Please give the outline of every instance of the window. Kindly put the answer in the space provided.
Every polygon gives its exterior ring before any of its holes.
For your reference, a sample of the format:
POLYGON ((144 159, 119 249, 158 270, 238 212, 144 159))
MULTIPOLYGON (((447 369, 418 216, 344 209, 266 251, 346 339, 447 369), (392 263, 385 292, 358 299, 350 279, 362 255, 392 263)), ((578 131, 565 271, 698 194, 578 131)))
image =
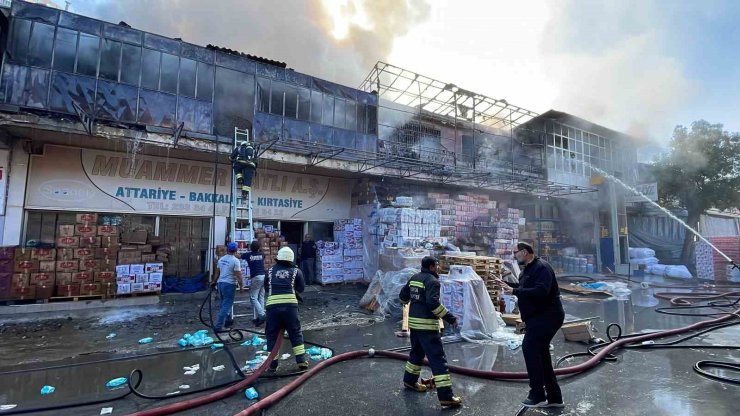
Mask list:
POLYGON ((118 76, 121 51, 121 43, 119 42, 103 39, 103 45, 101 53, 100 68, 100 77, 115 81, 118 81, 118 76))
POLYGON ((178 85, 179 56, 163 53, 162 57, 160 85, 160 91, 176 94, 178 85))
POLYGON ((195 97, 196 85, 196 70, 197 66, 196 61, 189 59, 181 58, 180 63, 179 86, 179 94, 191 97, 195 97))
POLYGON ((377 106, 373 105, 369 105, 367 108, 367 123, 368 129, 367 133, 373 135, 377 135, 378 131, 377 110, 378 112, 377 106))
POLYGON ((475 159, 475 141, 473 136, 467 135, 462 135, 462 153, 464 160, 468 162, 473 163, 475 159))
POLYGON ((136 120, 136 114, 138 90, 137 87, 102 80, 98 81, 96 97, 96 117, 106 119, 129 123, 134 123, 136 120))
POLYGON ((317 91, 311 91, 311 103, 310 120, 315 123, 321 123, 322 119, 323 105, 323 94, 317 91))
POLYGON ((257 83, 256 102, 257 100, 257 111, 265 112, 265 113, 269 112, 270 106, 270 80, 265 78, 258 78, 257 83))
POLYGON ((144 48, 143 51, 143 55, 141 71, 141 86, 145 88, 154 89, 159 89, 159 71, 161 56, 160 52, 144 48))
POLYGON ((336 98, 335 101, 334 117, 334 121, 333 125, 338 128, 345 128, 346 101, 344 99, 336 98))
POLYGON ((283 111, 284 91, 285 86, 282 82, 272 81, 271 95, 270 113, 277 115, 283 115, 283 111))
POLYGON ((77 73, 90 76, 97 76, 97 71, 100 46, 100 39, 96 36, 88 35, 90 34, 80 33, 77 66, 77 73))
POLYGON ((345 128, 349 130, 355 131, 357 129, 356 116, 356 102, 347 100, 346 109, 345 128))
POLYGON ((120 82, 136 85, 139 85, 139 77, 141 65, 141 48, 133 45, 123 44, 122 47, 122 58, 120 82))
POLYGON ((13 21, 13 31, 8 50, 9 56, 12 61, 25 64, 27 59, 29 42, 31 31, 31 21, 18 19, 13 21))
POLYGON ((357 105, 357 131, 364 134, 368 132, 367 125, 367 116, 366 111, 367 107, 365 104, 358 102, 357 105))
POLYGON ((54 50, 54 69, 69 72, 74 72, 75 58, 77 47, 77 41, 78 35, 76 31, 66 29, 59 27, 57 32, 54 50))
POLYGON ((334 100, 335 100, 333 96, 326 94, 323 98, 323 125, 333 125, 334 109, 334 100))
POLYGON ((293 118, 297 118, 297 101, 298 91, 297 87, 286 85, 285 88, 285 117, 293 118))
POLYGON ((216 67, 215 84, 215 91, 213 97, 214 134, 226 137, 233 138, 234 132, 234 127, 245 128, 252 127, 252 118, 254 111, 254 76, 220 67, 216 67))
POLYGON ((310 90, 303 88, 298 88, 298 108, 297 117, 299 120, 308 121, 310 116, 310 90))
POLYGON ((197 62, 197 99, 211 101, 213 100, 213 65, 201 62, 197 62))
POLYGON ((54 34, 54 26, 35 22, 32 28, 29 45, 28 54, 28 64, 32 66, 37 66, 45 68, 49 68, 51 65, 52 53, 54 34))
POLYGON ((175 123, 176 96, 158 92, 141 90, 139 96, 139 104, 138 121, 144 124, 165 127, 174 127, 175 123))

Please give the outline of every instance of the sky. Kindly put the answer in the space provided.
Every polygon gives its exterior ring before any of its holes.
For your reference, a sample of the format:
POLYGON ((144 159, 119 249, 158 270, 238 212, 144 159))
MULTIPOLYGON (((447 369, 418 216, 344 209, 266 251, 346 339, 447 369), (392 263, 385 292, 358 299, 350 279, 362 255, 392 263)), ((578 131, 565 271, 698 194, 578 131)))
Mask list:
POLYGON ((687 125, 698 119, 724 124, 727 131, 740 132, 740 24, 740 2, 732 0, 592 0, 513 1, 505 0, 214 0, 71 0, 70 11, 117 23, 122 20, 137 28, 203 45, 210 43, 286 62, 292 69, 351 86, 359 86, 376 61, 382 61, 541 113, 551 109, 567 112, 601 125, 638 137, 657 146, 666 146, 676 125, 687 125))

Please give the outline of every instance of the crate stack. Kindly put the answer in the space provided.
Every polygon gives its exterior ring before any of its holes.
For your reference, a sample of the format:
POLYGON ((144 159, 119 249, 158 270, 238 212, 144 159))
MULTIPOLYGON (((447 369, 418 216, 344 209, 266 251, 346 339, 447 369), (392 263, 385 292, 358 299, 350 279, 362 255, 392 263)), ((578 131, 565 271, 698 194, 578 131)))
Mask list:
POLYGON ((160 238, 149 234, 146 230, 135 230, 121 233, 120 240, 122 244, 118 253, 118 263, 116 269, 117 295, 126 295, 134 293, 157 293, 161 291, 163 278, 166 266, 170 270, 169 263, 174 267, 179 267, 179 257, 174 255, 175 263, 170 263, 169 261, 172 250, 169 246, 163 245, 160 238))
POLYGON ((344 255, 344 251, 341 243, 337 242, 333 242, 317 241, 317 259, 316 272, 319 283, 324 284, 340 283, 344 281, 344 255))
POLYGON ((495 304, 499 303, 501 292, 501 287, 494 280, 501 279, 504 270, 503 265, 503 260, 497 257, 479 256, 464 256, 466 257, 447 255, 441 257, 440 263, 441 273, 448 273, 451 266, 456 265, 465 266, 469 266, 481 277, 484 282, 490 297, 495 304))
POLYGON ((347 282, 355 282, 364 280, 364 248, 363 221, 359 218, 353 218, 349 219, 334 220, 334 241, 339 244, 338 248, 342 250, 342 263, 343 267, 342 276, 342 281, 347 282))
POLYGON ((280 235, 280 231, 266 230, 262 227, 255 228, 255 237, 260 244, 262 253, 264 254, 265 260, 265 266, 266 270, 275 265, 278 252, 280 248, 287 246, 287 243, 284 237, 280 235))
POLYGON ((379 222, 377 226, 377 235, 380 237, 383 247, 416 247, 421 241, 440 238, 442 217, 441 210, 424 210, 412 208, 384 208, 379 210, 379 222))

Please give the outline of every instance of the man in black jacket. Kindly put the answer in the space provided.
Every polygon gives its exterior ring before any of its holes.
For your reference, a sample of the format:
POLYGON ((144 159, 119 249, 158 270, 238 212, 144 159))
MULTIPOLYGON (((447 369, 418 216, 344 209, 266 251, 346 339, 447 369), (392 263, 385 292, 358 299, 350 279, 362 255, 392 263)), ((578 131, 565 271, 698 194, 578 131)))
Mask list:
POLYGON ((517 296, 520 313, 526 328, 522 348, 529 377, 530 391, 528 397, 521 403, 528 407, 564 407, 562 396, 553 368, 549 348, 551 340, 560 328, 564 320, 564 312, 560 298, 560 292, 553 269, 547 262, 535 256, 532 246, 521 241, 517 246, 514 255, 519 265, 523 267, 518 284, 502 282, 505 291, 517 296))
POLYGON ((411 349, 405 368, 404 379, 404 387, 419 392, 426 392, 428 387, 418 382, 422 363, 425 355, 432 370, 440 404, 444 407, 458 407, 462 405, 462 398, 453 395, 452 384, 440 335, 439 318, 453 326, 457 326, 457 319, 440 302, 440 285, 437 272, 438 261, 432 257, 426 257, 422 259, 421 272, 411 277, 409 281, 401 290, 399 298, 405 304, 410 302, 409 313, 409 322, 411 349))

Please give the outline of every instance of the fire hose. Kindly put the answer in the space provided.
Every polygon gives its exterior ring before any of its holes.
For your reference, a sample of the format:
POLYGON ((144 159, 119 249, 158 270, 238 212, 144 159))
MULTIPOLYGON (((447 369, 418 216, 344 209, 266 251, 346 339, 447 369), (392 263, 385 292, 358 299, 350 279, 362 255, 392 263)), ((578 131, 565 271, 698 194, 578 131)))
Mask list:
MULTIPOLYGON (((296 379, 236 415, 240 416, 254 415, 277 403, 309 379, 325 369, 335 364, 353 359, 378 357, 395 359, 404 361, 408 359, 407 355, 396 352, 370 349, 353 351, 340 354, 320 363, 296 379)), ((740 311, 736 310, 720 317, 699 322, 679 328, 622 338, 610 343, 588 360, 578 365, 556 369, 554 374, 562 376, 581 373, 593 368, 612 352, 626 344, 647 341, 679 334, 721 324, 740 317, 740 311)), ((203 405, 228 396, 249 385, 263 372, 271 359, 277 355, 280 344, 276 344, 266 362, 253 374, 243 381, 226 389, 211 394, 186 401, 148 410, 133 414, 137 416, 153 416, 166 415, 203 405)), ((521 380, 529 378, 526 372, 509 372, 477 370, 451 365, 448 369, 453 373, 490 380, 521 380)))

